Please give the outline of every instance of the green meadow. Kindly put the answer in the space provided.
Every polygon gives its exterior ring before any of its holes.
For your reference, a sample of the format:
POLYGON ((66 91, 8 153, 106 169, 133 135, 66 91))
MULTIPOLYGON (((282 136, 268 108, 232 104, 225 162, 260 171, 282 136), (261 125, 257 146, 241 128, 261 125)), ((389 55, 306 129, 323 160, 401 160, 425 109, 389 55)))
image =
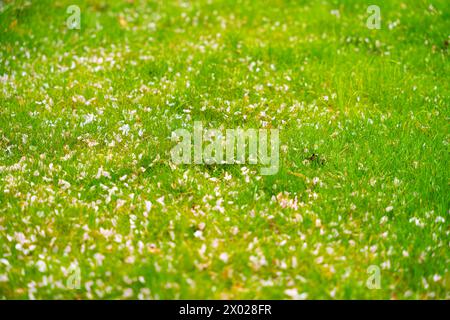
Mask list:
POLYGON ((162 1, 126 0, 2 1, 0 9, 0 299, 450 299, 449 208, 450 5, 447 0, 381 1, 234 0, 162 1), (206 128, 279 129, 279 168, 274 175, 261 175, 261 164, 177 164, 172 161, 173 131, 182 128, 192 131, 196 120, 206 128), (369 4, 380 7, 380 28, 368 28, 369 4), (79 28, 75 28, 77 11, 67 11, 72 4, 79 8, 79 28))

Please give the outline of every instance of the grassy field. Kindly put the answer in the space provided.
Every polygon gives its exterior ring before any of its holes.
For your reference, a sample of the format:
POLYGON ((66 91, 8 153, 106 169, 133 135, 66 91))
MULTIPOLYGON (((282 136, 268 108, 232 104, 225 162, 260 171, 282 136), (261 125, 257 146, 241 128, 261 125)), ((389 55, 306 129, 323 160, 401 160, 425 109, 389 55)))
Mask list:
POLYGON ((0 298, 5 299, 292 299, 450 299, 449 250, 449 140, 450 70, 449 55, 450 7, 447 0, 380 1, 381 29, 367 28, 368 7, 377 1, 297 0, 252 1, 248 0, 192 1, 65 1, 3 1, 0 22, 0 298), (170 158, 173 130, 193 127, 194 120, 215 128, 280 128, 280 170, 274 175, 260 176, 259 165, 175 165, 170 158), (69 5, 80 6, 81 29, 68 29, 69 5), (371 289, 372 270, 379 271, 380 287, 371 289))

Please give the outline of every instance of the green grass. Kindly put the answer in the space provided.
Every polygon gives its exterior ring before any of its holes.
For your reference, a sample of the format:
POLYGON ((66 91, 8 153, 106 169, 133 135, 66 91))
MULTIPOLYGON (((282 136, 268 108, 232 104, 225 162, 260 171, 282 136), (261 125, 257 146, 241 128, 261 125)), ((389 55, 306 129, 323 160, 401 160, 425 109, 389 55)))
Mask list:
POLYGON ((449 136, 450 68, 448 52, 450 12, 447 0, 380 1, 382 23, 380 31, 366 28, 367 8, 374 1, 261 1, 239 0, 199 1, 4 1, 0 23, 0 298, 101 299, 133 298, 156 299, 287 299, 294 288, 307 299, 449 299, 449 136), (259 176, 259 166, 217 165, 175 165, 170 162, 171 132, 183 126, 191 128, 198 119, 209 127, 280 128, 280 171, 274 176, 259 176), (66 8, 73 3, 81 7, 81 30, 68 30, 66 8), (68 289, 66 269, 72 264, 80 267, 81 289, 68 289), (366 285, 371 264, 381 268, 381 289, 369 290, 366 285), (298 206, 284 206, 284 200, 295 200, 298 206), (131 128, 127 136, 119 129, 125 124, 131 128), (146 214, 145 200, 154 204, 146 214), (338 9, 339 16, 329 13, 338 9))

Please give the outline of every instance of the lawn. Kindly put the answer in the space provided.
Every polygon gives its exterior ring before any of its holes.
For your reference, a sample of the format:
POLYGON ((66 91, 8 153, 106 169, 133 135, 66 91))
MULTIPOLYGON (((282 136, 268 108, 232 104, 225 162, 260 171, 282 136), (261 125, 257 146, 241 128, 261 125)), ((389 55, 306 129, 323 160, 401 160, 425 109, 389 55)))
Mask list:
POLYGON ((122 0, 50 1, 2 1, 0 15, 0 299, 450 299, 449 208, 450 7, 448 0, 380 1, 233 0, 165 1, 122 0), (172 162, 173 132, 181 128, 192 131, 196 120, 206 128, 279 129, 279 168, 274 175, 261 175, 261 164, 179 164, 172 162), (380 28, 368 28, 369 5, 379 5, 381 18, 380 28), (76 28, 75 11, 67 9, 72 5, 79 7, 80 25, 76 28))

